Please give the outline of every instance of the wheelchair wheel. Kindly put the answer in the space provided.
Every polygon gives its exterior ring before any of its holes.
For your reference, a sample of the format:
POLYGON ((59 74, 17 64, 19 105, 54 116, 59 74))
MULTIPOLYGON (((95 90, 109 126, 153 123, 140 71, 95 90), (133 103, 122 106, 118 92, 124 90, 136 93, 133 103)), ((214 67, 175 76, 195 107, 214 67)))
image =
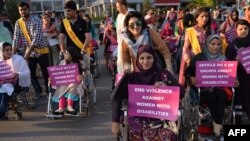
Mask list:
POLYGON ((36 91, 32 88, 34 87, 30 87, 28 88, 24 88, 24 89, 21 93, 24 106, 28 109, 30 110, 34 110, 38 105, 38 94, 36 94, 36 91))
POLYGON ((228 125, 234 125, 235 123, 235 113, 232 109, 226 108, 225 111, 224 117, 223 124, 228 125))
POLYGON ((184 124, 184 119, 182 115, 183 112, 182 109, 178 112, 181 114, 179 114, 177 126, 178 128, 177 140, 180 141, 185 141, 185 136, 184 129, 185 131, 184 124))
POLYGON ((121 125, 120 126, 120 131, 121 131, 119 136, 121 139, 121 141, 128 141, 129 140, 128 137, 128 120, 127 111, 127 107, 125 107, 125 104, 121 110, 123 111, 123 120, 121 125))
POLYGON ((121 136, 119 137, 123 140, 121 141, 128 141, 128 124, 126 123, 124 124, 122 124, 121 132, 121 136))
POLYGON ((97 78, 99 78, 101 73, 101 68, 100 61, 97 51, 95 51, 95 58, 96 62, 95 73, 94 77, 97 78))

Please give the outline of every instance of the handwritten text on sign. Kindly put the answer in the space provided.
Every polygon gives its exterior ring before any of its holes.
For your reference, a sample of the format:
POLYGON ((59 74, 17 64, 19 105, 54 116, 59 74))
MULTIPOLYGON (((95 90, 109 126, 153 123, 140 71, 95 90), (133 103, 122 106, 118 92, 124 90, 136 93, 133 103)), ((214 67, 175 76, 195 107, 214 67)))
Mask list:
POLYGON ((238 55, 241 63, 245 69, 248 75, 249 73, 250 75, 250 47, 246 47, 248 48, 241 49, 238 51, 238 55))
POLYGON ((13 78, 14 75, 12 70, 10 66, 4 61, 0 61, 0 80, 3 80, 13 78))
POLYGON ((129 94, 128 115, 130 116, 134 116, 147 117, 175 121, 177 118, 178 114, 179 102, 179 87, 168 86, 164 86, 157 88, 155 86, 143 85, 130 85, 130 83, 128 87, 129 89, 129 94))
POLYGON ((200 87, 230 87, 234 86, 234 84, 236 76, 237 62, 235 61, 197 61, 196 64, 196 72, 197 86, 200 87))
POLYGON ((69 65, 64 65, 48 67, 47 69, 48 69, 49 76, 51 81, 51 85, 53 86, 68 85, 72 83, 78 83, 77 79, 76 79, 79 74, 79 72, 77 64, 67 64, 69 65))

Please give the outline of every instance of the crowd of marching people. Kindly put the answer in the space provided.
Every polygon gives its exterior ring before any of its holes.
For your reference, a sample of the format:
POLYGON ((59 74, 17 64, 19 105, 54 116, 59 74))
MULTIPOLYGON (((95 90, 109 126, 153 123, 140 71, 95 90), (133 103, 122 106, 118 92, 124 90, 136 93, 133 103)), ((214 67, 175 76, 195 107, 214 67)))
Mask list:
MULTIPOLYGON (((242 112, 246 112, 247 116, 249 117, 248 109, 250 108, 247 101, 249 99, 248 95, 250 91, 246 85, 249 80, 249 75, 239 59, 238 51, 244 48, 248 48, 249 32, 249 14, 250 6, 248 3, 244 8, 244 17, 239 18, 239 12, 236 8, 232 8, 227 13, 227 17, 217 6, 214 10, 206 7, 197 8, 192 11, 184 9, 175 10, 173 7, 167 12, 148 10, 144 18, 141 13, 132 10, 127 7, 126 1, 122 0, 117 0, 116 5, 119 14, 117 20, 118 52, 117 73, 125 73, 124 76, 116 86, 112 94, 113 107, 112 122, 112 130, 114 134, 120 134, 120 122, 119 118, 122 114, 122 100, 128 98, 127 94, 128 84, 143 84, 159 86, 160 85, 179 86, 181 89, 186 87, 186 95, 190 96, 192 100, 191 104, 201 104, 200 101, 206 103, 211 115, 212 121, 213 134, 217 137, 221 136, 221 132, 223 125, 223 121, 228 98, 230 91, 223 87, 204 87, 199 88, 199 102, 197 97, 198 95, 196 71, 196 65, 197 61, 237 61, 237 75, 233 86, 235 90, 234 108, 241 112, 236 112, 236 124, 241 124, 241 120, 242 112), (155 61, 158 62, 158 67, 166 69, 169 74, 169 80, 172 84, 162 81, 158 74, 164 74, 154 65, 155 61), (176 76, 173 78, 179 80, 176 84, 171 75, 176 76), (120 27, 123 19, 123 28, 120 27)), ((144 134, 149 134, 147 128, 150 128, 151 118, 143 117, 129 117, 128 122, 128 140, 165 140, 162 138, 156 138, 164 134, 165 130, 151 129, 154 133, 150 138, 144 134)), ((171 134, 170 134, 168 139, 175 140, 171 134)), ((180 100, 184 95, 180 92, 180 100)))
MULTIPOLYGON (((212 122, 213 132, 216 137, 220 137, 223 126, 223 120, 227 103, 228 96, 231 91, 224 87, 197 87, 196 64, 199 61, 234 61, 238 62, 236 78, 233 87, 235 88, 234 109, 237 109, 236 117, 236 124, 241 124, 242 112, 245 112, 248 118, 250 118, 250 104, 248 101, 250 98, 250 75, 246 70, 239 57, 238 52, 243 49, 250 49, 250 3, 246 3, 244 10, 244 16, 240 17, 238 9, 232 7, 226 14, 217 7, 213 9, 205 7, 202 7, 191 10, 181 8, 177 10, 173 7, 169 10, 165 11, 149 9, 144 16, 139 12, 129 8, 126 0, 116 0, 116 7, 119 14, 113 20, 108 14, 105 19, 101 20, 98 29, 92 24, 90 16, 82 10, 78 10, 75 1, 67 1, 64 6, 66 18, 57 18, 53 12, 45 11, 40 18, 30 14, 30 8, 29 4, 22 2, 17 5, 21 18, 17 20, 14 27, 8 20, 4 19, 4 13, 0 10, 0 61, 5 62, 10 65, 13 71, 13 76, 4 80, 0 79, 0 118, 4 117, 8 109, 7 95, 11 95, 16 84, 25 87, 30 85, 34 85, 37 92, 41 94, 43 91, 48 94, 50 80, 47 67, 77 63, 79 68, 79 72, 91 69, 91 58, 94 56, 93 49, 99 45, 104 45, 104 50, 103 54, 106 60, 106 66, 113 72, 112 95, 111 93, 112 107, 112 132, 117 136, 120 132, 120 122, 122 113, 121 109, 123 100, 128 98, 128 84, 154 85, 157 88, 163 86, 175 86, 180 88, 180 101, 188 95, 192 98, 190 105, 196 105, 205 102, 211 114, 212 122), (37 78, 37 64, 39 64, 43 76, 45 89, 43 90, 37 78), (122 75, 120 81, 115 84, 116 75, 122 75), (200 94, 200 101, 196 100, 199 92, 200 94), (18 59, 19 65, 15 64, 18 59)), ((163 126, 156 129, 151 128, 151 124, 162 122, 160 119, 145 117, 129 117, 128 124, 128 139, 133 141, 154 140, 154 141, 177 140, 176 133, 168 129, 163 126)), ((58 108, 55 112, 62 113, 65 109, 70 112, 74 111, 73 104, 78 98, 76 93, 78 84, 68 86, 58 87, 52 100, 58 103, 58 108)), ((81 74, 76 78, 81 82, 83 78, 81 74)))

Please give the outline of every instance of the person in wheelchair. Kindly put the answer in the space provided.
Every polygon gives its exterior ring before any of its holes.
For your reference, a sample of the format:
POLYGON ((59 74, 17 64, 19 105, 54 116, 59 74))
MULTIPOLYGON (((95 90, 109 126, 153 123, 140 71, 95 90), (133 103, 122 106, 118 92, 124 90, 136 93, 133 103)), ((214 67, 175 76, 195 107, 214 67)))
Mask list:
MULTIPOLYGON (((153 48, 144 45, 139 47, 136 59, 136 65, 135 72, 129 73, 125 73, 123 77, 115 88, 111 95, 112 103, 112 132, 117 136, 120 132, 120 118, 122 114, 121 107, 122 109, 122 102, 124 99, 128 99, 128 84, 134 84, 153 85, 156 87, 167 85, 172 86, 180 86, 174 76, 167 70, 163 69, 157 64, 156 59, 153 48)), ((163 127, 162 126, 158 128, 154 128, 155 124, 163 122, 159 119, 143 117, 128 117, 128 126, 129 140, 138 141, 150 140, 159 141, 166 141, 162 138, 167 138, 173 141, 176 140, 176 136, 173 131, 163 127), (154 130, 150 136, 145 137, 144 135, 148 133, 149 130, 154 130), (168 137, 165 135, 169 135, 168 137)), ((181 86, 181 94, 180 98, 182 98, 185 90, 181 86)))
MULTIPOLYGON (((196 55, 191 59, 190 64, 187 69, 186 71, 186 75, 187 79, 190 84, 190 88, 194 95, 193 99, 192 99, 194 104, 202 104, 206 103, 210 111, 212 118, 213 122, 213 129, 215 136, 219 137, 221 132, 223 119, 224 118, 225 108, 227 100, 226 91, 225 93, 224 88, 216 87, 210 88, 201 88, 200 103, 197 103, 197 97, 198 89, 194 86, 198 83, 197 82, 195 75, 196 71, 196 61, 226 61, 226 57, 222 54, 222 48, 221 39, 219 35, 215 34, 214 35, 210 35, 207 39, 203 48, 202 52, 196 55)), ((236 81, 235 83, 236 87, 238 85, 238 81, 236 81)))
POLYGON ((8 109, 8 96, 10 96, 13 94, 14 90, 14 86, 15 84, 22 87, 26 87, 30 86, 31 82, 30 73, 29 67, 28 67, 27 63, 22 56, 15 54, 13 56, 12 52, 12 48, 11 44, 6 42, 2 42, 1 44, 0 42, 0 61, 5 61, 7 65, 9 65, 13 73, 13 77, 4 80, 0 80, 0 118, 4 118, 6 113, 8 109))
MULTIPOLYGON (((75 83, 67 86, 57 86, 53 96, 52 99, 52 101, 59 104, 59 105, 57 110, 54 111, 57 113, 64 113, 66 106, 67 104, 67 111, 74 114, 75 110, 73 107, 74 102, 79 100, 78 93, 78 87, 80 84, 75 83)), ((76 50, 73 48, 67 48, 64 54, 64 60, 61 60, 59 64, 59 65, 63 65, 75 63, 78 64, 79 74, 80 74, 77 78, 78 81, 81 82, 83 80, 82 71, 83 73, 82 64, 80 61, 79 56, 77 56, 77 50, 76 50)))

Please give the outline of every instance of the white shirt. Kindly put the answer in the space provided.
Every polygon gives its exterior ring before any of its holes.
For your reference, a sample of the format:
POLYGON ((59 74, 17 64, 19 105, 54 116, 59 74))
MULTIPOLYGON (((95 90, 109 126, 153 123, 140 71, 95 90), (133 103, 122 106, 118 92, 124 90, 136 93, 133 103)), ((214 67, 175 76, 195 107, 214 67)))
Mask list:
POLYGON ((121 35, 125 29, 124 25, 124 21, 126 16, 130 11, 135 11, 132 9, 128 8, 128 10, 126 14, 119 13, 116 21, 117 21, 116 25, 117 27, 117 31, 116 29, 117 33, 118 48, 117 61, 117 69, 118 73, 123 73, 122 55, 122 44, 121 35))
MULTIPOLYGON (((11 59, 7 60, 6 61, 7 64, 11 66, 12 71, 19 74, 19 83, 18 81, 19 86, 23 87, 27 87, 31 85, 31 82, 30 71, 26 61, 22 56, 18 55, 13 55, 11 59)), ((6 93, 11 96, 14 90, 14 86, 11 84, 6 83, 8 84, 3 84, 1 88, 0 89, 0 93, 6 93)))

